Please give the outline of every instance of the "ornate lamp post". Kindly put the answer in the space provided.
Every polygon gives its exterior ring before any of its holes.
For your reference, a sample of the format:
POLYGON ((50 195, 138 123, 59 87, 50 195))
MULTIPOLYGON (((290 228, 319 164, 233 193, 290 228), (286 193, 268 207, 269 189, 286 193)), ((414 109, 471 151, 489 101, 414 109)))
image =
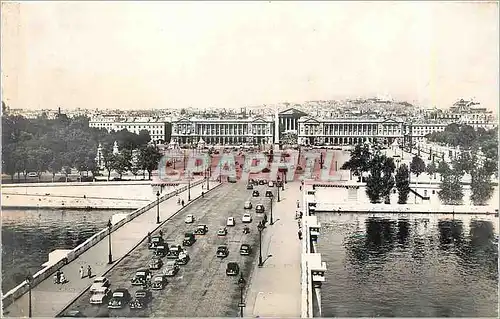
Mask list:
POLYGON ((262 251, 262 232, 264 228, 264 226, 262 222, 259 222, 258 227, 257 226, 259 233, 259 261, 258 266, 261 267, 263 266, 262 251))
POLYGON ((274 224, 273 217, 273 200, 274 196, 275 195, 271 194, 270 199, 270 225, 273 225, 274 224))
POLYGON ((277 184, 278 182, 277 189, 277 202, 280 202, 280 188, 279 181, 280 183, 280 178, 281 177, 277 176, 277 184))
POLYGON ((32 288, 32 283, 33 279, 30 273, 27 274, 26 279, 28 286, 28 297, 29 301, 28 310, 28 317, 31 318, 32 316, 32 296, 31 292, 32 288))
POLYGON ((159 199, 160 193, 158 190, 156 194, 157 198, 157 224, 160 224, 159 206, 159 199))
POLYGON ((111 243, 111 230, 112 224, 110 219, 109 219, 107 224, 108 230, 108 264, 112 264, 113 260, 112 256, 111 243))
POLYGON ((240 316, 243 317, 243 309, 245 306, 245 304, 243 298, 243 292, 246 285, 246 282, 242 275, 242 273, 240 273, 240 277, 238 281, 238 285, 240 289, 240 301, 239 305, 240 311, 240 316))
POLYGON ((190 186, 190 181, 191 175, 190 177, 190 172, 188 169, 188 201, 192 200, 191 199, 190 186))

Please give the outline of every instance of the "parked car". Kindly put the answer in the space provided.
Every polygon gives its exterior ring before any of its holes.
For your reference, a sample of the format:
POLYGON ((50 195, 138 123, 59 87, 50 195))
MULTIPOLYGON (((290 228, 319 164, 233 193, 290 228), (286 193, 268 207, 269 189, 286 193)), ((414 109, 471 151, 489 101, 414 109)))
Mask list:
POLYGON ((183 246, 189 246, 193 245, 196 240, 194 233, 188 232, 186 233, 185 233, 183 241, 183 246))
POLYGON ((107 287, 105 286, 101 286, 99 287, 94 289, 92 292, 90 299, 90 304, 102 304, 107 302, 108 301, 112 294, 111 290, 107 287))
POLYGON ((229 276, 235 276, 239 274, 239 265, 235 262, 230 262, 227 264, 226 273, 229 276))
POLYGON ((250 255, 252 250, 250 245, 248 244, 242 244, 240 247, 240 255, 250 255))
POLYGON ((63 317, 86 317, 83 313, 77 310, 71 310, 67 312, 63 317))
POLYGON ((108 287, 110 286, 110 282, 107 278, 103 277, 96 277, 93 282, 89 290, 90 290, 91 294, 99 288, 104 287, 108 287))
POLYGON ((223 226, 221 226, 218 231, 217 234, 219 236, 226 236, 227 234, 227 228, 223 226))
POLYGON ((181 245, 172 245, 171 247, 170 245, 169 251, 167 254, 167 259, 177 259, 181 251, 183 251, 183 249, 181 245))
POLYGON ((121 309, 127 305, 130 300, 130 294, 128 290, 123 288, 118 288, 113 292, 111 300, 108 303, 108 308, 113 309, 121 309))
POLYGON ((163 290, 166 286, 168 282, 167 283, 167 278, 165 275, 161 274, 162 275, 156 275, 153 279, 151 289, 154 290, 163 290))
POLYGON ((273 192, 270 190, 266 190, 265 197, 273 197, 273 192))
POLYGON ((227 220, 226 225, 229 226, 235 226, 235 221, 233 217, 228 217, 227 220))
POLYGON ((26 175, 29 177, 38 177, 38 174, 35 172, 30 172, 26 175))
POLYGON ((229 255, 229 251, 226 245, 222 245, 218 247, 217 250, 216 254, 218 258, 224 258, 228 256, 229 255))
POLYGON ((194 216, 191 214, 190 214, 186 216, 185 221, 186 224, 189 224, 194 222, 194 216))
POLYGON ((158 246, 164 245, 164 241, 163 237, 159 236, 153 236, 149 245, 149 249, 156 249, 157 245, 158 246))
POLYGON ((147 304, 151 301, 152 297, 151 292, 147 290, 139 290, 135 292, 135 294, 134 299, 130 301, 129 305, 130 309, 141 309, 145 308, 147 304))
POLYGON ((242 223, 250 223, 252 222, 252 218, 250 214, 248 213, 244 213, 242 219, 242 223))
POLYGON ((244 204, 244 209, 251 209, 252 207, 252 203, 250 201, 246 201, 244 204))
POLYGON ((153 254, 157 257, 162 258, 166 256, 168 251, 168 246, 162 245, 160 245, 156 247, 153 254))
POLYGON ((179 269, 179 265, 178 265, 176 260, 170 260, 168 261, 167 261, 163 274, 169 277, 173 277, 174 276, 178 273, 179 269))
POLYGON ((177 263, 180 265, 185 265, 189 262, 190 258, 189 254, 185 251, 181 251, 183 252, 180 252, 177 259, 177 263))
POLYGON ((268 183, 268 187, 274 187, 274 182, 273 181, 269 181, 268 183))
POLYGON ((152 270, 156 270, 160 269, 163 265, 163 260, 158 257, 153 257, 150 262, 149 265, 149 269, 152 270))
POLYGON ((246 186, 247 190, 253 190, 254 186, 253 188, 253 184, 252 185, 251 183, 247 184, 247 188, 246 186))
POLYGON ((236 183, 237 181, 237 180, 236 176, 228 176, 227 179, 228 182, 231 183, 236 183))
POLYGON ((265 211, 265 209, 263 205, 262 204, 258 204, 257 206, 256 204, 255 212, 258 213, 264 213, 265 211))
POLYGON ((151 277, 151 273, 149 269, 142 268, 137 271, 131 281, 131 284, 134 285, 144 285, 151 277))
POLYGON ((195 234, 198 235, 204 235, 208 232, 208 228, 207 225, 201 224, 199 225, 198 225, 195 231, 195 234))
POLYGON ((258 183, 260 185, 265 185, 266 183, 266 181, 264 180, 259 180, 258 183))
POLYGON ((260 196, 259 191, 255 190, 252 192, 252 196, 255 197, 259 197, 260 196))

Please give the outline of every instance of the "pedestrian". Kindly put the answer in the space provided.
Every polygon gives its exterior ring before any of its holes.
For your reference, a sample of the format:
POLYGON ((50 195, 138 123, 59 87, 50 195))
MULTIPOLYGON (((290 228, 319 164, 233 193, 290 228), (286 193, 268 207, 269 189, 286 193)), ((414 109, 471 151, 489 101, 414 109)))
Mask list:
POLYGON ((149 231, 147 235, 148 243, 149 245, 151 242, 151 234, 149 231))
POLYGON ((302 185, 300 185, 299 188, 300 191, 302 191, 302 185))
POLYGON ((302 232, 300 229, 298 232, 298 237, 300 241, 302 238, 302 232))
POLYGON ((177 197, 177 204, 180 205, 181 204, 181 200, 180 197, 177 197))
POLYGON ((303 213, 301 210, 299 213, 299 218, 301 219, 303 215, 303 213))
POLYGON ((90 264, 89 266, 88 264, 87 269, 88 278, 91 278, 92 276, 92 270, 90 264))
POLYGON ((159 232, 159 236, 162 237, 163 237, 163 233, 161 229, 159 232))
POLYGON ((203 190, 201 194, 202 198, 204 197, 204 193, 203 190))
POLYGON ((58 283, 59 285, 60 281, 61 271, 58 269, 56 273, 57 278, 56 283, 58 283))
POLYGON ((61 272, 60 279, 60 283, 63 284, 67 281, 66 280, 64 273, 61 272))
POLYGON ((297 207, 298 208, 300 208, 300 204, 299 200, 296 201, 297 207))
POLYGON ((79 271, 80 277, 82 280, 84 277, 84 269, 83 265, 81 266, 80 267, 79 271))
POLYGON ((57 273, 53 275, 55 276, 53 277, 54 279, 54 284, 58 284, 59 282, 58 283, 59 278, 58 280, 58 274, 57 273))
POLYGON ((185 204, 184 200, 181 201, 182 207, 186 206, 185 205, 185 204))

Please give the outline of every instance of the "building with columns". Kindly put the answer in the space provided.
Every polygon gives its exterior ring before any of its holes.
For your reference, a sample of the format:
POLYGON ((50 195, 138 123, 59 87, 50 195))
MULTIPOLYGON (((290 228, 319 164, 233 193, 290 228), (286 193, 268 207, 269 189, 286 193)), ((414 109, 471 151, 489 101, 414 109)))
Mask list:
POLYGON ((237 145, 246 144, 255 145, 272 144, 274 136, 274 121, 260 117, 255 118, 233 119, 217 119, 181 118, 172 122, 172 141, 182 146, 187 144, 196 145, 202 140, 207 145, 237 145))
POLYGON ((280 129, 280 133, 286 132, 293 131, 297 133, 299 125, 298 124, 299 119, 305 116, 307 116, 307 114, 301 111, 296 109, 291 108, 284 111, 278 113, 278 126, 280 129))
POLYGON ((357 118, 349 119, 342 118, 334 119, 321 119, 310 117, 303 117, 298 120, 298 140, 300 145, 351 145, 367 141, 372 142, 385 142, 390 144, 399 139, 402 141, 404 134, 404 127, 403 122, 390 119, 361 119, 357 118))

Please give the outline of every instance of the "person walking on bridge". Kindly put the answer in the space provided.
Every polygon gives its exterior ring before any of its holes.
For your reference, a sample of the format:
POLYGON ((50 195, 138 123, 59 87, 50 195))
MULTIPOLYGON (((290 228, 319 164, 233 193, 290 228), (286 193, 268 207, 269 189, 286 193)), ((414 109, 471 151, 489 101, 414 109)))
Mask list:
POLYGON ((91 278, 92 276, 92 270, 90 264, 89 266, 88 264, 87 269, 88 278, 91 278))
POLYGON ((84 277, 84 273, 85 273, 83 265, 81 265, 79 270, 80 278, 83 279, 84 277))

